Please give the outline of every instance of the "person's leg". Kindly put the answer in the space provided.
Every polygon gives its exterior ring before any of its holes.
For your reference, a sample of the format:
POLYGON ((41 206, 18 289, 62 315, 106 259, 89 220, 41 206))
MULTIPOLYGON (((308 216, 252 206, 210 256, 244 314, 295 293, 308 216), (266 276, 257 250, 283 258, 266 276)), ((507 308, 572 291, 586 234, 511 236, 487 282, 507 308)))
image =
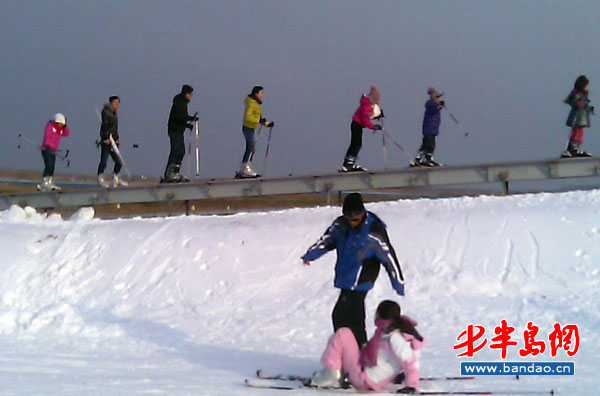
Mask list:
POLYGON ((114 162, 114 166, 113 171, 114 174, 119 174, 122 167, 122 165, 119 157, 116 153, 111 147, 109 151, 109 153, 111 157, 114 162))
POLYGON ((175 181, 179 178, 178 174, 183 157, 185 153, 185 147, 184 138, 183 134, 180 135, 173 134, 169 135, 170 143, 170 152, 167 165, 165 171, 165 181, 175 181))
POLYGON ((41 151, 41 152, 44 162, 44 168, 43 177, 52 176, 53 176, 55 168, 55 162, 56 154, 48 150, 45 149, 41 151))
POLYGON ((361 126, 357 123, 354 120, 351 125, 351 141, 346 153, 343 166, 347 168, 352 168, 355 166, 355 162, 359 152, 362 146, 362 137, 363 131, 361 126))
POLYGON ((347 327, 352 330, 353 333, 359 346, 364 345, 367 341, 365 325, 365 314, 364 301, 366 296, 366 292, 361 292, 346 290, 342 290, 332 313, 333 326, 335 331, 343 327, 347 327))
POLYGON ((255 152, 255 132, 252 128, 242 127, 242 131, 245 139, 245 151, 243 155, 242 162, 247 163, 250 159, 251 154, 255 152))
POLYGON ((353 386, 359 390, 367 390, 368 388, 365 382, 362 368, 359 362, 360 354, 360 350, 353 333, 349 328, 343 327, 336 331, 330 338, 321 359, 321 364, 326 368, 336 371, 347 373, 349 379, 353 386))
POLYGON ((97 175, 99 175, 103 173, 107 165, 107 161, 109 154, 110 150, 110 146, 108 146, 103 142, 101 142, 100 145, 101 152, 100 155, 100 160, 97 171, 97 175))

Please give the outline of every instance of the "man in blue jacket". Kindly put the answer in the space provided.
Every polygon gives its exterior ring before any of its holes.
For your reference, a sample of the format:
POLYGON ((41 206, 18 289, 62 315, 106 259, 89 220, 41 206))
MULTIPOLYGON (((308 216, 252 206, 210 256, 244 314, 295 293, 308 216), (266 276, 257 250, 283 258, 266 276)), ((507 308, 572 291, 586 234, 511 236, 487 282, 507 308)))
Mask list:
POLYGON ((340 295, 332 313, 334 332, 343 327, 349 327, 353 332, 360 347, 367 342, 365 326, 365 314, 364 301, 368 292, 372 289, 377 278, 381 264, 386 269, 393 288, 399 296, 404 296, 404 280, 399 263, 386 231, 386 225, 373 213, 365 210, 361 195, 357 193, 351 193, 345 198, 343 206, 343 215, 337 218, 318 241, 310 247, 302 257, 304 264, 308 265, 329 251, 336 249, 337 257, 335 272, 334 287, 341 289, 340 295))
POLYGON ((422 166, 431 167, 438 166, 441 165, 432 159, 436 144, 436 137, 439 133, 439 129, 441 122, 441 111, 445 104, 443 100, 440 100, 444 93, 438 93, 434 87, 428 89, 429 100, 425 104, 425 109, 422 127, 423 138, 421 147, 414 161, 414 166, 422 166))

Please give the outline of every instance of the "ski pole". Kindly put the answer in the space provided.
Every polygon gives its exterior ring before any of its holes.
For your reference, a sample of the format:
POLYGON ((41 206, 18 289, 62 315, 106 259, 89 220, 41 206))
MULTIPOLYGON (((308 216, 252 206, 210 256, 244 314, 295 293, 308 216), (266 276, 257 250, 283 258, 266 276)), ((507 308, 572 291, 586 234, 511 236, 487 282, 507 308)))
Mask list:
POLYGON ((262 129, 262 124, 261 124, 257 133, 257 137, 254 140, 254 146, 253 150, 250 155, 249 159, 250 163, 253 159, 255 151, 255 148, 260 136, 262 129))
POLYGON ((188 146, 187 165, 187 175, 190 175, 191 173, 191 146, 192 134, 192 130, 190 130, 190 135, 188 141, 188 146))
POLYGON ((265 157, 264 167, 263 171, 263 175, 265 174, 267 167, 267 162, 269 151, 271 136, 272 131, 272 127, 273 126, 269 127, 269 132, 267 145, 265 157))
MULTIPOLYGON (((58 149, 55 151, 55 155, 60 158, 60 159, 66 163, 66 167, 70 167, 70 160, 68 159, 67 158, 69 154, 69 149, 58 149)), ((41 150, 42 146, 30 139, 26 137, 19 133, 18 137, 27 143, 35 147, 36 149, 41 150)), ((18 144, 18 149, 20 149, 22 145, 18 144)))
POLYGON ((462 125, 450 111, 444 106, 443 107, 449 114, 452 119, 457 125, 466 138, 468 135, 469 137, 469 132, 465 132, 465 131, 462 125))
POLYGON ((401 145, 383 129, 382 128, 382 133, 392 141, 401 151, 406 157, 409 161, 409 163, 412 163, 412 159, 408 154, 403 146, 401 145))
POLYGON ((199 177, 200 175, 200 163, 199 142, 199 122, 197 119, 195 122, 195 133, 196 145, 195 149, 196 165, 196 176, 199 177))
POLYGON ((130 181, 132 180, 131 175, 125 162, 116 143, 114 139, 111 133, 111 135, 109 135, 110 142, 114 152, 116 153, 124 168, 130 181))
MULTIPOLYGON (((388 168, 388 159, 386 143, 385 134, 382 133, 382 142, 383 146, 382 147, 383 151, 384 163, 384 169, 387 170, 388 168)), ((384 120, 385 119, 381 118, 381 123, 382 131, 384 128, 384 120)))

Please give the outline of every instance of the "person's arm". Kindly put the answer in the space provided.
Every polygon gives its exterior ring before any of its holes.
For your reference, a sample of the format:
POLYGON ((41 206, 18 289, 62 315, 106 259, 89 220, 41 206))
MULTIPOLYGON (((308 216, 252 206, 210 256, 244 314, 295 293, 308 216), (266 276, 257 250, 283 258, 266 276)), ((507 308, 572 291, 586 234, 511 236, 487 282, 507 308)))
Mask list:
POLYGON ((370 115, 371 115, 373 110, 373 106, 368 98, 363 96, 361 99, 360 106, 358 111, 358 115, 360 119, 363 126, 373 130, 379 129, 371 121, 370 115))
POLYGON ((369 238, 373 244, 373 248, 378 259, 384 266, 388 274, 392 286, 398 295, 402 296, 405 294, 404 289, 404 280, 399 261, 398 260, 394 249, 390 241, 384 224, 378 219, 372 226, 369 234, 369 238))
POLYGON ((336 243, 334 235, 337 231, 339 227, 337 219, 326 231, 320 239, 308 248, 307 252, 301 257, 305 265, 309 265, 310 261, 313 261, 319 258, 326 253, 336 248, 336 243))

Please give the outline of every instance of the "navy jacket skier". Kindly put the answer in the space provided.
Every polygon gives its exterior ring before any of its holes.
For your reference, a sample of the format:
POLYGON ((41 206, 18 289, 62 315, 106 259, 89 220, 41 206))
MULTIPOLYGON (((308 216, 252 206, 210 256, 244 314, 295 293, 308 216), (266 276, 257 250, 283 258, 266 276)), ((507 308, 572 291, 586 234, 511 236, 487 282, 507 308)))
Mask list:
POLYGON ((357 193, 352 193, 345 198, 343 208, 343 216, 338 217, 326 231, 324 235, 314 244, 308 250, 302 257, 305 265, 309 264, 331 250, 336 249, 337 257, 335 272, 334 286, 342 290, 332 313, 333 326, 335 331, 342 327, 349 327, 355 336, 360 347, 367 341, 365 326, 365 314, 364 301, 368 292, 372 289, 378 276, 381 264, 386 269, 392 286, 398 295, 404 295, 404 280, 399 263, 386 231, 386 225, 373 213, 365 210, 361 195, 357 193))
POLYGON ((436 137, 439 133, 439 129, 441 122, 441 111, 445 104, 443 100, 439 99, 443 96, 443 93, 438 93, 432 86, 427 92, 430 98, 425 104, 425 109, 422 126, 423 140, 417 156, 414 161, 416 166, 438 166, 439 164, 432 159, 436 144, 436 137))

